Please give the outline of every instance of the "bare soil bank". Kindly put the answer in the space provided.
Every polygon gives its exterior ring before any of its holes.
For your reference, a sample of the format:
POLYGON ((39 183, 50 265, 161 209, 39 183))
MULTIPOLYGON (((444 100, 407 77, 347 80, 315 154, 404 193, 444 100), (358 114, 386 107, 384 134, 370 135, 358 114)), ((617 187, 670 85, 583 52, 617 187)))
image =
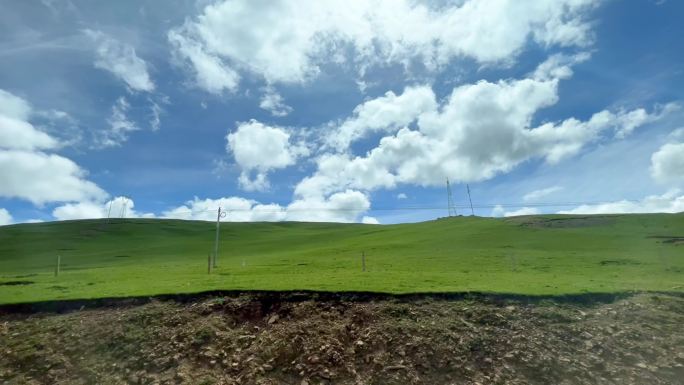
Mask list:
POLYGON ((5 307, 0 319, 0 384, 293 384, 297 385, 346 384, 681 384, 684 378, 684 297, 666 294, 640 294, 618 297, 602 297, 595 301, 583 301, 490 297, 416 296, 402 297, 343 294, 335 295, 254 293, 112 304, 98 308, 56 313, 26 313, 26 307, 5 307))

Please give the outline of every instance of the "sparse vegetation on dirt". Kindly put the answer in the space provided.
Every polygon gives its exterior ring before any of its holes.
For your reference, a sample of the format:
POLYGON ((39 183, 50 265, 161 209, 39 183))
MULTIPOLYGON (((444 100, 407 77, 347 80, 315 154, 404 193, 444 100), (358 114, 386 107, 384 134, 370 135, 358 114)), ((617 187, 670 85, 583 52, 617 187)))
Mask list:
POLYGON ((568 301, 522 297, 515 298, 414 296, 406 297, 302 293, 254 293, 241 295, 201 297, 192 299, 155 301, 140 305, 111 304, 107 307, 72 311, 64 314, 49 313, 0 315, 0 382, 7 384, 291 384, 296 385, 351 384, 680 384, 684 374, 684 298, 678 295, 644 294, 612 298, 587 296, 568 301))

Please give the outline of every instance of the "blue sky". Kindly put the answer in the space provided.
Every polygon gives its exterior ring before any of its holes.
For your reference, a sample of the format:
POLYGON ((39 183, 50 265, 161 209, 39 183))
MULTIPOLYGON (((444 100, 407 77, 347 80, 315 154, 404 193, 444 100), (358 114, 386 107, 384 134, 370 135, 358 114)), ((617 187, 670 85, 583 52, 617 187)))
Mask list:
POLYGON ((445 179, 450 178, 458 212, 468 214, 466 184, 470 184, 476 215, 496 216, 539 213, 684 212, 684 67, 682 2, 655 0, 617 1, 562 0, 526 2, 495 0, 426 1, 320 1, 305 7, 297 1, 49 1, 0 1, 0 224, 101 217, 112 215, 211 219, 219 205, 230 212, 226 220, 305 220, 386 223, 426 220, 447 215, 445 179))

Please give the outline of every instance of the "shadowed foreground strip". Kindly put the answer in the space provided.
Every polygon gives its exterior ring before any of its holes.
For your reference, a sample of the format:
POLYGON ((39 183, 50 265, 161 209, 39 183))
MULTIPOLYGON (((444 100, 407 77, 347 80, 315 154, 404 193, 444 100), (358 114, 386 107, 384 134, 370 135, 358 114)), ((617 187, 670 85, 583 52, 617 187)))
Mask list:
POLYGON ((65 314, 6 314, 0 317, 0 381, 11 384, 177 384, 478 384, 678 384, 684 375, 684 297, 664 294, 641 294, 608 302, 590 304, 488 299, 372 299, 295 297, 288 299, 246 294, 241 296, 204 298, 189 302, 157 301, 142 305, 76 311, 65 314))

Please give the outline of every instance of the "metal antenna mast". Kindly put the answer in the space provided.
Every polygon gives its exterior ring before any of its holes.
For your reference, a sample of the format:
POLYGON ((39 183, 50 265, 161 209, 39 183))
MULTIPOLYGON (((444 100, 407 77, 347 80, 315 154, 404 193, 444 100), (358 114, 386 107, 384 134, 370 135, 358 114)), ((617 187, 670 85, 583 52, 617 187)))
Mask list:
POLYGON ((122 196, 118 199, 122 202, 121 207, 120 214, 120 218, 123 218, 124 212, 124 199, 126 199, 122 196))
POLYGON ((448 177, 446 181, 448 200, 448 216, 455 216, 458 214, 457 213, 453 200, 451 188, 449 180, 448 181, 448 177))
POLYGON ((466 186, 471 209, 471 215, 474 216, 474 211, 472 202, 471 195, 468 183, 466 186))
POLYGON ((109 206, 107 218, 107 222, 108 224, 110 219, 111 213, 112 205, 114 201, 114 199, 113 199, 109 202, 109 206))
POLYGON ((121 199, 123 199, 122 216, 122 218, 125 218, 126 216, 126 207, 129 200, 127 196, 126 198, 125 196, 121 199))
POLYGON ((219 238, 220 224, 220 220, 221 218, 226 216, 226 212, 221 210, 221 206, 218 209, 216 224, 215 244, 214 248, 213 267, 216 268, 217 266, 217 258, 219 246, 219 238))

